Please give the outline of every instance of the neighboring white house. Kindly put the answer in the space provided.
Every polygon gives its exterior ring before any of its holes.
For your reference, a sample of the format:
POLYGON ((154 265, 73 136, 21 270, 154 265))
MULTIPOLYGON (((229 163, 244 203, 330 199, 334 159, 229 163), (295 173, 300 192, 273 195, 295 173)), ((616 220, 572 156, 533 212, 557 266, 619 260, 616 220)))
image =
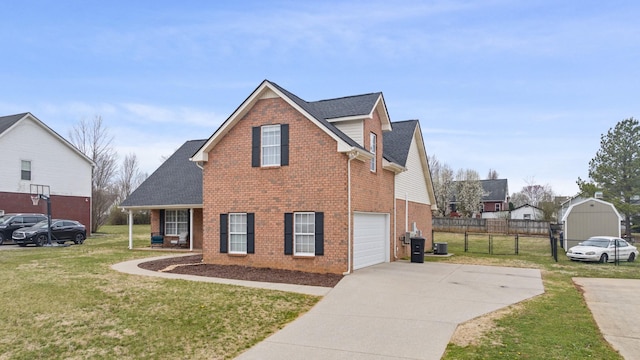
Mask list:
POLYGON ((511 211, 511 219, 516 220, 543 220, 543 212, 540 208, 527 204, 520 206, 511 211))
POLYGON ((30 212, 47 214, 44 200, 37 206, 32 205, 30 195, 33 185, 47 185, 49 190, 53 217, 64 218, 80 221, 89 228, 91 223, 91 190, 93 162, 69 142, 30 113, 24 113, 0 117, 0 153, 2 157, 2 170, 0 174, 0 209, 6 213, 30 212))

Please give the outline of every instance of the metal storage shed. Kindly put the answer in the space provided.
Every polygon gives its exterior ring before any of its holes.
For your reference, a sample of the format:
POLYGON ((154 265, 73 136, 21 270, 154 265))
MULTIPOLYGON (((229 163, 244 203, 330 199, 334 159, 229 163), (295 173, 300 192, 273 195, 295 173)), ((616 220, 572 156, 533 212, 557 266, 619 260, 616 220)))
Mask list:
POLYGON ((593 236, 611 236, 620 237, 621 233, 621 229, 620 225, 622 218, 616 209, 613 204, 596 198, 589 198, 574 204, 569 207, 562 219, 564 226, 564 242, 565 250, 593 236))

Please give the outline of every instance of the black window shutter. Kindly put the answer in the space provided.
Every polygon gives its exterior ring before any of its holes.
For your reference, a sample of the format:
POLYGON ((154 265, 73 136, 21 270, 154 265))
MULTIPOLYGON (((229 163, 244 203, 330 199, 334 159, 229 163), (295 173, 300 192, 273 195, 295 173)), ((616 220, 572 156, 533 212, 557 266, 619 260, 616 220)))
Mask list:
POLYGON ((285 213, 284 218, 284 225, 285 229, 284 234, 285 234, 284 239, 284 255, 293 255, 293 213, 285 213))
POLYGON ((165 210, 163 209, 162 208, 159 212, 160 222, 159 220, 160 227, 159 231, 161 235, 164 235, 165 233, 165 210))
POLYGON ((324 212, 316 212, 315 215, 315 255, 324 255, 324 212))
POLYGON ((261 153, 261 127, 253 127, 252 130, 252 167, 260 167, 261 163, 260 155, 261 153))
POLYGON ((228 214, 220 214, 220 253, 227 253, 228 251, 228 214))
POLYGON ((247 213, 247 254, 251 254, 255 253, 255 224, 255 217, 254 213, 247 213))
POLYGON ((281 166, 284 166, 289 165, 289 124, 282 124, 281 127, 281 166))

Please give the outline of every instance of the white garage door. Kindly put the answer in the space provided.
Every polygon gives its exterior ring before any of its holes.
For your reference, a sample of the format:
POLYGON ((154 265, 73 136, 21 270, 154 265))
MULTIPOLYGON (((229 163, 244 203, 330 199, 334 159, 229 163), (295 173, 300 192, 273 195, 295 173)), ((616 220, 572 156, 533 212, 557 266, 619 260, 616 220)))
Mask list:
POLYGON ((389 218, 387 214, 369 213, 355 213, 354 218, 354 270, 388 261, 389 237, 389 218))

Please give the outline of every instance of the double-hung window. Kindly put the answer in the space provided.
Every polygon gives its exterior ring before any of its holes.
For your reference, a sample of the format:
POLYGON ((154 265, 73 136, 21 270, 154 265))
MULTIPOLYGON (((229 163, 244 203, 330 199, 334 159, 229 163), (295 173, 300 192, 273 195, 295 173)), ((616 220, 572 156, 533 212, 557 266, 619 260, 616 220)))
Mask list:
POLYGON ((189 218, 189 214, 188 210, 165 210, 165 235, 178 235, 182 233, 188 232, 189 218))
POLYGON ((301 213, 294 213, 294 255, 315 255, 315 213, 311 212, 305 212, 301 213))
POLYGON ((289 124, 279 124, 277 125, 266 125, 258 127, 253 127, 252 132, 252 167, 274 167, 285 166, 289 164, 289 124))
POLYGON ((262 166, 279 166, 281 163, 281 155, 280 151, 281 141, 281 130, 280 125, 271 125, 267 126, 263 126, 261 134, 261 162, 262 166))
POLYGON ((222 213, 220 216, 220 253, 239 254, 251 254, 255 253, 255 213, 222 213))
POLYGON ((376 144, 377 136, 375 133, 370 133, 370 151, 373 155, 373 157, 370 161, 370 171, 372 172, 376 172, 376 154, 377 148, 376 144))
POLYGON ((284 254, 304 257, 309 256, 313 256, 324 255, 324 212, 296 212, 294 213, 284 213, 284 224, 285 228, 284 235, 284 254))
POLYGON ((230 213, 228 216, 229 240, 229 253, 247 253, 247 213, 230 213))
POLYGON ((31 179, 31 161, 26 160, 22 160, 21 163, 21 180, 25 180, 30 181, 31 179))

